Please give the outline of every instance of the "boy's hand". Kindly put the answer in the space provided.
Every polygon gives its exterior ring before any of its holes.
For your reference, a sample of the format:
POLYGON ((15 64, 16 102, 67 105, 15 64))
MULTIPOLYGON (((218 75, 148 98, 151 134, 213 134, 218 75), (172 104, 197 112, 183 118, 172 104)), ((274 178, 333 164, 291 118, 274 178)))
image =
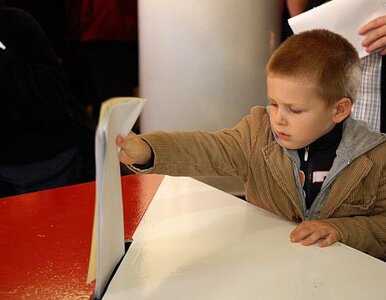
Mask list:
POLYGON ((360 28, 359 32, 360 36, 365 34, 372 30, 366 38, 362 42, 362 46, 365 47, 367 52, 370 53, 382 48, 384 49, 378 53, 381 55, 386 55, 386 15, 379 17, 374 19, 370 21, 360 28))
POLYGON ((313 244, 320 241, 319 247, 326 247, 331 245, 341 239, 340 235, 336 228, 328 223, 324 222, 320 220, 313 220, 311 221, 304 221, 301 223, 291 232, 290 237, 291 242, 300 242, 305 246, 313 244))
POLYGON ((151 158, 151 148, 148 143, 147 143, 142 139, 132 132, 130 132, 125 139, 119 135, 116 139, 116 143, 121 149, 118 155, 120 161, 125 164, 146 164, 151 158))

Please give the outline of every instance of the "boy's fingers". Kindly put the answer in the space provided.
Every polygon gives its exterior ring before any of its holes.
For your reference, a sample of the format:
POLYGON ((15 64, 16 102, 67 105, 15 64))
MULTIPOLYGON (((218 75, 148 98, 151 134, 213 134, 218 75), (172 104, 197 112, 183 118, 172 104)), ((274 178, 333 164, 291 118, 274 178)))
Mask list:
POLYGON ((327 247, 333 244, 338 240, 337 236, 333 235, 334 234, 329 234, 325 239, 320 242, 319 246, 322 247, 327 247))
POLYGON ((116 144, 121 147, 123 145, 124 139, 121 135, 118 135, 116 139, 116 144))
POLYGON ((121 162, 125 164, 131 164, 133 163, 132 156, 131 158, 130 153, 127 152, 127 148, 130 143, 130 137, 131 133, 130 132, 126 138, 125 138, 120 135, 119 134, 116 138, 116 144, 121 148, 118 154, 118 157, 121 162))
POLYGON ((306 246, 311 245, 315 243, 320 240, 323 236, 319 231, 314 231, 316 232, 313 232, 305 238, 306 239, 301 240, 302 245, 306 246))
POLYGON ((132 159, 128 155, 125 150, 125 148, 124 150, 123 148, 119 151, 118 156, 119 161, 125 164, 131 164, 133 163, 132 159))
POLYGON ((119 134, 116 138, 116 144, 121 148, 121 152, 123 150, 127 150, 129 148, 130 144, 132 141, 136 136, 134 133, 130 132, 127 136, 128 137, 123 137, 120 135, 119 134))
POLYGON ((290 236, 291 242, 298 242, 302 240, 308 236, 312 233, 312 231, 309 225, 310 225, 308 221, 304 221, 298 225, 297 226, 291 233, 290 236))
POLYGON ((291 233, 290 236, 291 242, 300 242, 305 246, 313 244, 320 240, 322 240, 320 244, 321 247, 325 247, 330 245, 339 240, 339 234, 335 228, 329 224, 322 221, 304 221, 296 227, 291 233))

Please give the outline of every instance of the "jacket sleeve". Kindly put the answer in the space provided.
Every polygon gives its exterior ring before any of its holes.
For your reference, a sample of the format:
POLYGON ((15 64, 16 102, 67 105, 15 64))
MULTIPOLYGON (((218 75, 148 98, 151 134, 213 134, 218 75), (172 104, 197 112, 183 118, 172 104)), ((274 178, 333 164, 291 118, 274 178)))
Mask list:
POLYGON ((384 173, 380 181, 375 204, 371 215, 365 216, 358 216, 338 218, 333 218, 325 219, 324 221, 333 225, 339 232, 341 236, 341 242, 347 245, 378 258, 386 258, 386 174, 384 173))
POLYGON ((67 84, 67 79, 63 69, 51 47, 49 40, 38 23, 28 14, 20 10, 14 9, 4 9, 1 16, 3 17, 1 30, 3 33, 0 38, 6 49, 0 51, 0 72, 1 86, 0 93, 2 100, 2 107, 1 114, 7 118, 1 118, 9 121, 12 117, 16 121, 19 119, 24 121, 37 120, 41 122, 48 121, 54 121, 63 116, 67 109, 69 92, 67 84))
POLYGON ((249 168, 250 156, 253 150, 257 133, 261 124, 259 121, 265 109, 261 107, 252 108, 252 113, 244 118, 234 128, 213 132, 194 131, 188 132, 174 132, 170 133, 162 132, 156 132, 140 136, 147 141, 152 148, 154 153, 154 167, 148 170, 148 172, 166 174, 176 176, 235 176, 240 177, 246 180, 249 168))

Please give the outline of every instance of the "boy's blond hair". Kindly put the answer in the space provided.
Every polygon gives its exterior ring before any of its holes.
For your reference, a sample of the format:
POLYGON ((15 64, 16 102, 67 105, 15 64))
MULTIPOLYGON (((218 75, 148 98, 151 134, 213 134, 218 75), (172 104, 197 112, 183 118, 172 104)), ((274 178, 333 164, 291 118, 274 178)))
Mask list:
POLYGON ((344 97, 349 98, 353 103, 356 99, 360 83, 360 61, 356 50, 351 43, 341 36, 328 30, 316 29, 297 34, 290 37, 285 41, 275 50, 268 63, 267 68, 267 75, 281 76, 281 75, 293 77, 302 80, 306 83, 311 83, 316 85, 316 93, 328 104, 332 104, 344 97))

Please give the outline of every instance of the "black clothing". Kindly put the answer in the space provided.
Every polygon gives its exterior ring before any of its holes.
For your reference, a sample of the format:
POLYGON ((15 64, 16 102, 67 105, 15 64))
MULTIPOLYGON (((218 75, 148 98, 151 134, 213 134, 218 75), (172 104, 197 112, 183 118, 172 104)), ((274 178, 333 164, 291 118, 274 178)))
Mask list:
POLYGON ((307 5, 305 9, 305 11, 309 10, 313 8, 321 5, 327 2, 332 1, 330 0, 309 0, 307 5))
POLYGON ((281 33, 281 41, 284 41, 294 33, 289 25, 288 20, 291 16, 289 14, 288 8, 285 6, 282 13, 281 33))
MULTIPOLYGON (((24 185, 23 179, 29 177, 23 171, 26 166, 40 187, 47 187, 43 181, 58 182, 62 185, 92 180, 95 178, 94 171, 94 139, 95 125, 69 92, 66 74, 53 51, 48 39, 38 23, 27 13, 21 10, 12 8, 0 8, 0 99, 1 103, 0 118, 0 138, 1 142, 0 153, 0 186, 7 185, 12 185, 12 180, 24 185), (76 171, 80 166, 82 175, 76 171), (57 167, 55 173, 55 166, 60 166, 61 173, 57 167), (46 174, 55 174, 48 178, 46 174), (65 174, 77 174, 69 177, 65 174), (61 174, 67 178, 60 179, 61 174)), ((36 186, 32 186, 30 190, 36 190, 36 186)))
POLYGON ((6 49, 0 49, 0 99, 1 103, 0 122, 0 137, 2 146, 0 148, 0 165, 18 165, 51 158, 56 154, 77 145, 76 138, 80 129, 70 116, 69 111, 74 111, 73 104, 77 105, 69 92, 66 75, 51 47, 48 39, 37 22, 27 13, 17 9, 0 8, 0 40, 6 49))
POLYGON ((77 98, 85 108, 91 103, 94 120, 98 120, 101 103, 110 98, 120 96, 132 96, 134 87, 138 86, 138 45, 136 42, 120 41, 100 41, 78 42, 72 41, 70 49, 68 73, 70 78, 70 87, 77 98))
POLYGON ((336 151, 342 138, 342 128, 343 122, 337 124, 330 132, 315 141, 306 147, 298 150, 298 154, 301 162, 301 170, 304 174, 304 181, 303 188, 306 194, 306 201, 307 209, 309 209, 319 192, 326 176, 331 167, 336 156, 336 151))
POLYGON ((65 0, 17 0, 5 0, 5 6, 17 8, 30 13, 43 29, 45 33, 48 37, 55 52, 59 57, 63 59, 67 51, 66 43, 64 38, 66 21, 65 12, 66 14, 65 0))

